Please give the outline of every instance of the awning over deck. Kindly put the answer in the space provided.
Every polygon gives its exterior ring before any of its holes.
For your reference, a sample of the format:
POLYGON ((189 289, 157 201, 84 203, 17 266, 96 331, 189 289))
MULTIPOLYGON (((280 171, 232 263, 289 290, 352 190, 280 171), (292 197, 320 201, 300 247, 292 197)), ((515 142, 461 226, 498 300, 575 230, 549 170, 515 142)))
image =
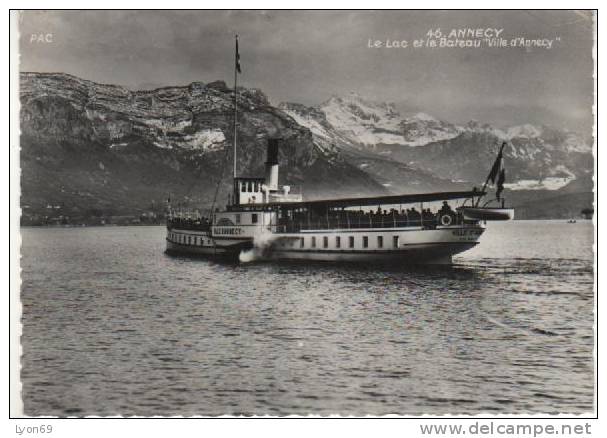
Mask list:
POLYGON ((457 199, 469 199, 475 197, 484 196, 486 192, 476 190, 472 191, 441 192, 418 194, 393 195, 369 197, 333 199, 296 202, 286 202, 263 204, 265 206, 285 208, 338 208, 389 205, 412 204, 417 203, 439 201, 445 201, 457 199))

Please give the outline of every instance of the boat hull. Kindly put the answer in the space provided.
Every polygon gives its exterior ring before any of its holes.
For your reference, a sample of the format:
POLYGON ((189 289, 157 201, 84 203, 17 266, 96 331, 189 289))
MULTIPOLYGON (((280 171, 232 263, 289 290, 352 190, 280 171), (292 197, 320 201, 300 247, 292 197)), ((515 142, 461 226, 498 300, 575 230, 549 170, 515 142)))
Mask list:
POLYGON ((176 243, 171 241, 167 238, 166 245, 166 253, 170 254, 179 255, 204 256, 214 256, 226 253, 221 249, 218 250, 214 247, 201 247, 195 246, 176 243))
POLYGON ((251 249, 253 246, 252 242, 246 242, 228 247, 220 246, 214 244, 208 245, 196 245, 174 242, 167 238, 166 241, 166 253, 170 254, 192 256, 213 257, 217 256, 224 257, 237 257, 240 252, 246 250, 251 249))
POLYGON ((269 259, 274 260, 340 262, 359 263, 411 265, 416 264, 452 264, 452 256, 470 249, 477 245, 477 241, 473 243, 433 244, 409 245, 397 250, 375 251, 308 251, 286 250, 276 251, 270 254, 269 259))
MULTIPOLYGON (((448 264, 452 262, 452 256, 470 249, 478 244, 478 240, 485 228, 481 226, 451 226, 438 229, 368 229, 346 230, 314 230, 291 233, 264 234, 264 237, 255 243, 254 239, 245 240, 215 239, 209 236, 202 238, 188 238, 188 231, 177 231, 177 243, 167 237, 167 253, 192 256, 227 257, 242 261, 278 260, 301 261, 346 262, 408 265, 413 264, 448 264)), ((169 235, 175 237, 176 233, 174 229, 169 235)))

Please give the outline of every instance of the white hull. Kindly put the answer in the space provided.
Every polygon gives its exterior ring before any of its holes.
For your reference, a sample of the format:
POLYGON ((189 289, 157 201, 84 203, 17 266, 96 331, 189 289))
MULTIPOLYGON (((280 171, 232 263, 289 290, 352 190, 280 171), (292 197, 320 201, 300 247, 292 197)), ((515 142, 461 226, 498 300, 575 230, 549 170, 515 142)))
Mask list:
POLYGON ((196 246, 184 244, 175 243, 167 239, 166 250, 168 253, 188 255, 213 256, 221 255, 226 253, 225 249, 213 247, 205 246, 196 246))
POLYGON ((367 252, 357 251, 348 252, 344 251, 337 252, 333 251, 321 252, 323 251, 275 251, 268 256, 268 259, 275 260, 306 261, 339 262, 371 263, 376 264, 400 264, 404 265, 417 264, 451 264, 453 255, 471 248, 476 244, 463 244, 456 247, 446 248, 443 246, 440 248, 429 246, 426 247, 414 246, 397 251, 390 250, 382 252, 378 251, 371 251, 367 252))
POLYGON ((446 264, 451 263, 452 256, 474 247, 484 230, 483 226, 450 226, 432 230, 415 228, 383 229, 331 230, 306 231, 295 233, 277 233, 261 232, 262 239, 242 239, 214 238, 209 235, 185 230, 169 230, 167 238, 167 252, 177 254, 197 256, 226 256, 237 258, 242 254, 249 253, 246 260, 276 260, 346 262, 400 264, 446 264))

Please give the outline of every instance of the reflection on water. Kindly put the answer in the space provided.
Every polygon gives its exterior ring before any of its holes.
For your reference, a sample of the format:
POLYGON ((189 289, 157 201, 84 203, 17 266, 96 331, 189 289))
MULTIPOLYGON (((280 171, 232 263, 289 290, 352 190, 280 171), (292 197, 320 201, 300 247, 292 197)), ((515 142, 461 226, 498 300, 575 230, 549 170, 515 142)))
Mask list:
POLYGON ((333 414, 372 414, 585 413, 593 410, 593 292, 592 223, 536 222, 492 223, 478 247, 456 258, 454 267, 379 268, 331 264, 273 263, 227 264, 164 255, 164 230, 160 227, 118 227, 75 229, 23 229, 23 398, 27 415, 110 415, 333 414))

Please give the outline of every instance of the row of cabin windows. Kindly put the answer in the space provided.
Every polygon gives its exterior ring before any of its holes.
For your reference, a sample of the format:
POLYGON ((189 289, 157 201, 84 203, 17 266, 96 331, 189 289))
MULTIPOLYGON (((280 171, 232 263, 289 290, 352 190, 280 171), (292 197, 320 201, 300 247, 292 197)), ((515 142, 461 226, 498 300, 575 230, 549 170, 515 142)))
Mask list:
MULTIPOLYGON (((355 248, 355 236, 348 236, 348 248, 355 248)), ((384 236, 377 236, 377 248, 384 248, 384 236)), ((323 236, 322 241, 322 248, 329 248, 329 236, 323 236)), ((362 236, 362 244, 363 248, 369 248, 369 240, 368 236, 362 236)), ((335 236, 335 248, 342 248, 341 236, 335 236)), ((399 248, 399 236, 393 236, 392 243, 393 248, 399 248)), ((316 236, 311 236, 311 248, 316 248, 317 246, 316 236)), ((305 248, 305 238, 301 237, 300 240, 300 248, 305 248)))
POLYGON ((169 238, 171 241, 182 244, 201 246, 204 244, 204 240, 202 237, 192 236, 187 236, 175 233, 170 233, 169 238))
POLYGON ((241 182, 241 192, 260 192, 261 190, 261 183, 259 182, 253 181, 250 181, 246 182, 241 182))

